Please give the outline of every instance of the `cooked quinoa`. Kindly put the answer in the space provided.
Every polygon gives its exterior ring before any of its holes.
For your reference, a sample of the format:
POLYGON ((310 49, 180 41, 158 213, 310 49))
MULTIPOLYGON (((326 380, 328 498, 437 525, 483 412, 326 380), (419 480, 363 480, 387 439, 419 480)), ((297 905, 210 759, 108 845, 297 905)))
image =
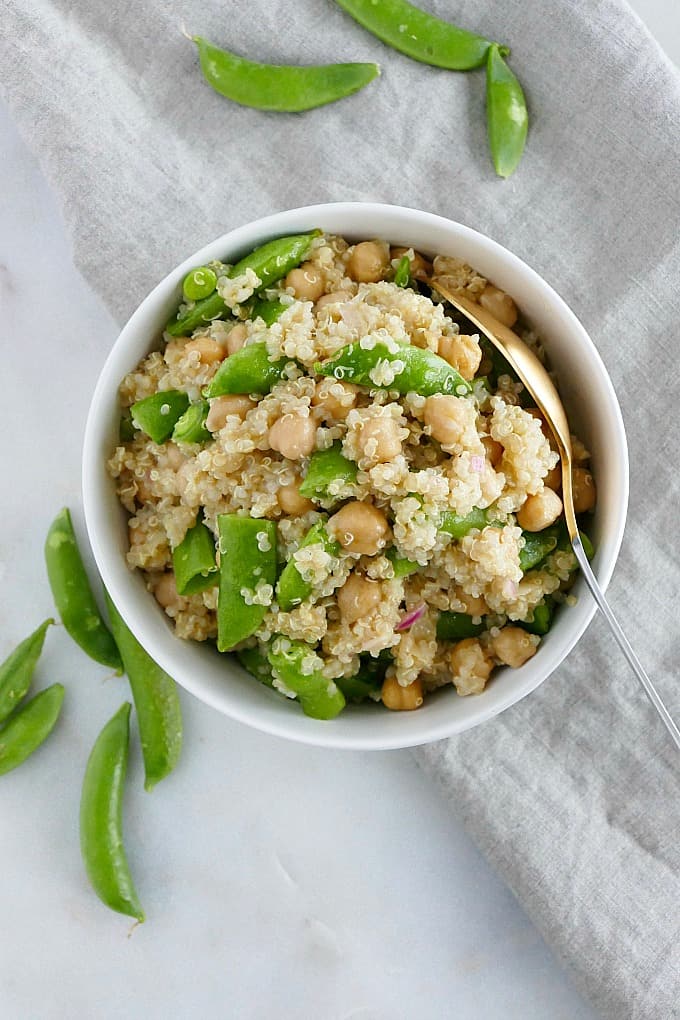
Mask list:
MULTIPOLYGON (((252 554, 274 557, 305 595, 287 605, 281 594, 281 582, 258 573, 236 593, 258 624, 231 649, 254 675, 308 710, 302 691, 288 682, 276 656, 302 646, 302 676, 321 678, 337 703, 368 697, 393 709, 415 709, 437 688, 453 685, 460 696, 482 693, 497 666, 519 667, 533 655, 574 578, 576 560, 563 534, 559 459, 547 428, 524 389, 492 351, 422 282, 430 276, 480 302, 543 355, 539 339, 524 326, 513 301, 458 258, 424 255, 374 240, 350 246, 342 237, 319 235, 311 239, 305 262, 263 291, 253 268, 231 277, 229 265, 212 264, 224 313, 185 336, 163 335, 162 343, 120 383, 120 400, 127 432, 107 464, 129 516, 129 567, 140 570, 179 638, 220 643, 220 599, 227 599, 219 549, 220 521, 235 516, 264 522, 252 554), (191 406, 204 404, 203 431, 197 442, 151 440, 134 411, 138 403, 165 391, 178 391, 191 406), (268 392, 204 394, 227 360, 255 345, 266 345, 267 362, 281 367, 268 392), (178 594, 175 572, 177 550, 197 523, 207 528, 217 547, 217 569, 193 593, 178 594), (436 364, 456 370, 463 387, 427 395, 398 386, 407 347, 436 355, 436 364), (303 482, 320 451, 331 451, 347 468, 310 495, 303 482), (379 349, 362 384, 344 370, 321 374, 331 359, 340 359, 350 346, 369 363, 379 349), (540 534, 556 536, 547 553, 527 567, 521 558, 527 543, 540 534), (278 303, 277 318, 267 326, 255 297, 278 303), (407 287, 391 282, 406 257, 410 273, 407 287), (303 543, 317 525, 325 539, 303 543)), ((576 510, 591 510, 596 499, 587 450, 574 436, 576 510)), ((177 314, 191 314, 193 304, 185 303, 177 314)))

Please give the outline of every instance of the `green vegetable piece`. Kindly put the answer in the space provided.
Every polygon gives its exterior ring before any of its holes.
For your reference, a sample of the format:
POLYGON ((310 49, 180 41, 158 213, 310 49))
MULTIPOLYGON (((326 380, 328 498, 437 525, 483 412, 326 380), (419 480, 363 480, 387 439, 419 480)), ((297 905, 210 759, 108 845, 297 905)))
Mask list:
POLYGON ((443 513, 438 530, 451 535, 454 539, 459 540, 463 538, 473 529, 483 529, 489 522, 488 509, 473 508, 467 515, 461 516, 448 511, 443 513))
POLYGON ((64 695, 64 687, 57 683, 42 691, 16 711, 0 730, 0 775, 7 773, 22 764, 48 737, 55 725, 60 713, 64 695))
POLYGON ((436 631, 438 639, 442 641, 456 641, 479 635, 485 628, 484 623, 475 624, 471 616, 465 613, 445 611, 439 614, 436 631))
POLYGON ((64 508, 56 517, 49 529, 44 549, 49 582, 54 600, 65 629, 84 652, 97 662, 113 669, 120 675, 123 669, 121 658, 113 637, 106 626, 94 596, 80 553, 68 508, 64 508))
POLYGON ((497 45, 493 44, 488 51, 486 73, 487 130, 491 154, 495 170, 498 176, 508 178, 518 166, 524 150, 528 129, 528 114, 524 94, 520 83, 503 58, 503 54, 497 45))
POLYGON ((259 585, 275 585, 277 572, 276 525, 271 521, 228 514, 218 516, 220 559, 219 591, 217 615, 218 621, 218 651, 227 651, 253 634, 261 624, 267 612, 267 606, 252 603, 251 599, 259 585))
POLYGON ((216 290, 217 280, 217 274, 209 267, 203 266, 192 270, 188 273, 183 282, 183 295, 187 301, 196 301, 207 298, 216 290))
POLYGON ((413 392, 426 396, 442 393, 463 396, 471 392, 471 386, 448 362, 431 351, 404 344, 394 354, 384 343, 378 343, 371 349, 363 349, 360 341, 344 347, 330 360, 322 364, 316 363, 314 367, 317 373, 372 388, 394 390, 402 394, 413 392), (395 366, 393 378, 388 382, 383 381, 385 363, 395 366))
POLYGON ((335 681, 348 702, 360 703, 377 691, 381 686, 388 666, 392 659, 391 655, 386 656, 382 653, 376 658, 369 656, 361 657, 361 664, 358 672, 351 678, 340 677, 335 681))
POLYGON ((131 410, 132 420, 135 426, 149 436, 155 444, 161 445, 166 442, 171 436, 176 425, 189 406, 189 398, 187 394, 176 390, 166 390, 151 395, 132 405, 131 410))
POLYGON ((209 398, 229 394, 266 394, 282 379, 287 366, 291 363, 290 359, 280 359, 274 362, 270 361, 266 343, 262 341, 243 347, 224 360, 204 393, 209 398))
MULTIPOLYGON (((489 40, 440 19, 403 0, 337 0, 338 4, 360 24, 386 44, 417 61, 450 70, 463 71, 477 68, 483 64, 491 44, 489 40)), ((501 50, 507 53, 507 47, 501 50)))
MULTIPOLYGON (((284 568, 279 578, 276 590, 276 595, 279 606, 283 611, 289 611, 306 599, 311 594, 313 586, 311 582, 304 579, 299 572, 295 558, 291 558, 284 568)), ((340 551, 340 544, 329 536, 326 530, 325 521, 318 521, 308 532, 300 545, 300 549, 318 544, 322 546, 324 550, 332 556, 337 556, 340 551)))
POLYGON ((586 556, 589 561, 593 558, 595 551, 593 544, 585 532, 579 530, 579 534, 586 556))
POLYGON ((244 669, 253 676, 260 682, 273 689, 273 682, 270 663, 266 655, 257 646, 252 648, 242 649, 236 653, 237 659, 244 669))
POLYGON ((385 554, 392 564, 395 578, 400 578, 409 576, 419 570, 420 566, 417 562, 404 557, 400 557, 395 547, 390 547, 385 554))
POLYGON ((355 93, 379 75, 379 66, 371 63, 353 63, 301 66, 272 65, 253 62, 216 47, 203 38, 196 35, 193 40, 197 45, 202 72, 209 85, 220 94, 242 105, 262 110, 282 112, 299 112, 330 103, 355 93))
POLYGON ((543 635, 547 634, 551 627, 555 610, 554 602, 547 598, 546 601, 536 606, 533 611, 533 615, 531 621, 519 621, 516 625, 533 634, 543 635))
POLYGON ((250 311, 249 318, 253 321, 260 317, 268 327, 277 321, 290 304, 284 304, 280 299, 276 298, 271 300, 259 299, 255 301, 250 311))
POLYGON ((197 302, 178 319, 172 318, 165 328, 166 332, 175 337, 187 336, 201 326, 207 325, 215 320, 227 318, 232 314, 220 294, 216 291, 208 297, 197 302))
POLYGON ((550 528, 535 533, 523 531, 524 545, 519 554, 519 565, 523 572, 527 571, 538 566, 558 545, 558 536, 555 528, 550 528))
POLYGON ((411 285, 410 266, 409 256, 405 255, 400 260, 397 266, 393 282, 400 288, 406 288, 411 285))
POLYGON ((182 541, 173 551, 173 567, 178 595, 190 595, 198 593, 216 585, 218 581, 214 535, 202 520, 188 529, 182 541))
POLYGON ((121 443, 125 443, 133 441, 137 433, 129 409, 128 409, 120 416, 119 429, 119 440, 121 443))
POLYGON ((149 791, 173 770, 179 758, 182 745, 182 722, 181 709, 175 681, 156 664, 142 647, 126 625, 107 592, 107 605, 115 638, 119 647, 132 692, 136 710, 145 768, 145 789, 149 791))
POLYGON ((4 721, 29 691, 35 668, 42 651, 47 630, 55 621, 49 617, 37 629, 17 646, 0 666, 0 722, 4 721))
POLYGON ((314 651, 310 646, 300 641, 291 641, 281 637, 275 639, 268 654, 269 661, 275 676, 297 695, 304 713, 313 718, 321 720, 329 720, 335 718, 345 706, 345 698, 338 686, 318 672, 307 673, 304 660, 314 651))
POLYGON ((212 436, 205 425, 210 406, 207 400, 202 400, 196 403, 191 404, 178 420, 172 432, 172 440, 178 443, 203 443, 211 440, 212 436))
POLYGON ((122 811, 124 788, 128 757, 130 704, 126 701, 102 730, 93 747, 87 765, 83 782, 80 809, 80 833, 81 853, 88 877, 95 891, 104 904, 113 910, 134 918, 141 922, 145 919, 130 872, 123 841, 122 811))
POLYGON ((357 465, 342 455, 342 443, 338 440, 325 450, 316 451, 311 455, 305 477, 299 488, 300 494, 305 498, 321 500, 326 500, 332 498, 334 494, 330 490, 333 483, 338 483, 342 486, 353 484, 356 480, 358 470, 357 465))

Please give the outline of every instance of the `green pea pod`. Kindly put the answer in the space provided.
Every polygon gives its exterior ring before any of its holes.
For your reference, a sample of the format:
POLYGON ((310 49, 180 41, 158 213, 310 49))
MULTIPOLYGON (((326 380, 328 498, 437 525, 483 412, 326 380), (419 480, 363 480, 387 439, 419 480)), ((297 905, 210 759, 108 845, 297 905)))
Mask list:
POLYGON ((42 651, 47 630, 55 621, 49 617, 37 629, 17 646, 0 666, 0 723, 6 719, 29 691, 35 668, 42 651))
POLYGON ((160 781, 172 771, 178 761, 182 745, 182 715, 176 685, 173 679, 156 664, 142 647, 126 625, 107 592, 107 604, 113 632, 121 654, 132 692, 136 710, 145 768, 145 789, 149 791, 160 781))
POLYGON ((188 529, 183 540, 173 551, 173 568, 177 590, 179 595, 190 595, 198 593, 216 585, 218 581, 214 535, 202 520, 192 527, 188 529))
MULTIPOLYGON (((299 572, 295 558, 291 558, 284 568, 279 578, 276 589, 276 596, 280 608, 285 611, 289 611, 309 597, 313 588, 312 582, 304 579, 299 572)), ((300 549, 319 544, 330 556, 337 557, 341 548, 339 543, 328 535, 324 520, 314 524, 300 544, 300 549)))
POLYGON ((60 713, 64 695, 64 687, 60 684, 54 684, 41 692, 18 709, 9 719, 0 730, 0 775, 7 773, 22 764, 45 740, 51 732, 55 725, 60 713))
POLYGON ((401 556, 397 552, 396 547, 390 547, 385 554, 392 564, 395 578, 400 578, 405 577, 417 572, 421 568, 417 562, 401 556))
POLYGON ((113 910, 134 918, 141 922, 145 919, 127 862, 123 840, 122 812, 124 788, 128 757, 130 704, 126 701, 101 731, 90 754, 83 782, 80 809, 80 838, 82 858, 90 881, 95 891, 104 904, 113 910))
POLYGON ((189 398, 187 394, 176 390, 166 390, 151 395, 132 405, 131 410, 133 424, 151 438, 154 443, 160 445, 166 442, 172 435, 175 427, 189 406, 189 398))
POLYGON ((552 625, 555 609, 554 602, 547 597, 546 601, 538 605, 534 608, 531 620, 517 622, 518 626, 531 633, 537 634, 542 636, 548 633, 552 625))
POLYGON ((275 677, 295 693, 305 714, 315 719, 328 720, 336 717, 345 707, 345 698, 338 686, 318 672, 307 673, 304 661, 314 650, 304 642, 288 640, 280 637, 274 639, 268 657, 275 677))
POLYGON ((357 465, 342 455, 342 441, 336 441, 328 449, 316 451, 311 455, 305 477, 299 488, 300 494, 305 498, 321 500, 327 500, 331 498, 347 486, 355 482, 358 471, 357 465))
POLYGON ((212 439, 211 433, 207 430, 205 423, 209 412, 210 406, 207 400, 203 400, 190 405, 177 421, 172 432, 173 441, 179 443, 204 443, 212 439))
POLYGON ((412 392, 425 396, 442 393, 463 396, 471 392, 471 386, 457 371, 442 358, 430 351, 409 345, 400 345, 396 353, 382 343, 377 343, 372 349, 365 349, 360 341, 343 347, 333 358, 322 364, 316 363, 314 367, 317 373, 372 388, 394 390, 401 394, 412 392))
POLYGON ((198 301, 178 319, 173 318, 166 324, 165 331, 173 337, 187 336, 200 327, 207 325, 216 320, 228 318, 232 312, 225 303, 219 292, 215 291, 210 296, 198 301))
POLYGON ((286 368, 291 363, 291 359, 270 360, 266 343, 262 341, 243 347, 224 360, 205 392, 207 399, 227 394, 266 394, 283 378, 286 368))
POLYGON ((528 129, 528 114, 523 90, 517 78, 507 64, 498 46, 494 44, 489 47, 486 68, 486 81, 487 127, 490 149, 495 170, 498 176, 506 178, 512 174, 520 162, 525 146, 528 129))
POLYGON ((395 285, 401 288, 406 288, 411 285, 410 266, 410 258, 406 255, 400 259, 395 272, 394 281, 395 285))
POLYGON ((220 559, 219 591, 217 616, 218 620, 218 649, 222 652, 229 650, 252 635, 261 624, 269 606, 256 604, 252 600, 259 585, 275 585, 277 572, 276 527, 275 522, 229 514, 223 514, 218 517, 220 559))
POLYGON ((62 621, 68 633, 84 652, 97 662, 122 673, 122 661, 114 639, 105 624, 95 599, 80 553, 68 508, 64 508, 56 517, 49 529, 45 545, 45 557, 49 581, 55 603, 62 621))
POLYGON ((285 304, 277 298, 268 300, 262 299, 256 300, 249 312, 249 317, 253 322, 258 318, 262 319, 266 326, 270 326, 277 321, 290 304, 285 304))
POLYGON ((457 540, 463 539, 472 529, 483 529, 489 523, 488 510, 474 507, 467 515, 461 516, 448 511, 442 513, 441 519, 438 530, 450 535, 457 540))
POLYGON ((202 70, 207 83, 220 94, 242 105, 262 110, 282 112, 299 112, 330 103, 350 95, 364 87, 380 73, 377 65, 369 63, 351 63, 309 66, 272 65, 253 62, 216 47, 196 35, 193 40, 197 46, 202 70))
POLYGON ((120 416, 119 429, 119 442, 124 443, 134 441, 137 431, 133 422, 129 409, 128 409, 120 416))
POLYGON ((538 566, 558 545, 558 536, 555 528, 550 528, 535 533, 523 531, 524 545, 519 554, 519 563, 521 570, 525 572, 538 566))
POLYGON ((483 64, 491 44, 489 40, 440 19, 403 0, 337 0, 338 4, 360 24, 386 44, 417 61, 450 70, 463 71, 477 68, 483 64))
POLYGON ((485 628, 484 623, 475 624, 472 617, 466 613, 444 611, 439 614, 436 630, 437 638, 442 641, 456 641, 479 635, 485 628))
POLYGON ((273 682, 270 663, 266 655, 261 651, 259 646, 241 650, 236 653, 237 658, 239 662, 248 673, 255 677, 258 681, 271 688, 273 687, 273 682))

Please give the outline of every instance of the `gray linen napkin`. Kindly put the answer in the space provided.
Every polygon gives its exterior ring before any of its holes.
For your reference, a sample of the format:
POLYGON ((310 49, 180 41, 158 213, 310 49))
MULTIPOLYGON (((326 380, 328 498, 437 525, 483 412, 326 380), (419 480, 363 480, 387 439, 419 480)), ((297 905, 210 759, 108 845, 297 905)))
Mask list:
MULTIPOLYGON (((464 221, 503 242, 543 274, 579 314, 604 356, 621 400, 631 446, 632 494, 627 536, 610 595, 672 710, 680 715, 676 650, 680 561, 676 537, 680 483, 675 465, 680 442, 676 359, 680 266, 680 79, 623 0, 428 0, 431 10, 510 43, 534 118, 526 158, 515 177, 503 184, 491 172, 485 144, 483 74, 457 75, 425 67, 384 48, 328 0, 251 0, 247 2, 135 0, 5 0, 0 43, 0 77, 7 102, 59 193, 81 271, 122 320, 161 276, 189 252, 233 226, 278 209, 325 200, 372 199, 419 207, 464 221), (182 19, 192 31, 257 58, 282 62, 377 59, 384 75, 355 97, 299 117, 263 114, 227 103, 203 85, 193 47, 179 32, 182 19)), ((601 622, 597 619, 564 666, 532 696, 478 730, 416 752, 483 849, 602 1013, 612 1018, 680 1018, 679 760, 601 622)))

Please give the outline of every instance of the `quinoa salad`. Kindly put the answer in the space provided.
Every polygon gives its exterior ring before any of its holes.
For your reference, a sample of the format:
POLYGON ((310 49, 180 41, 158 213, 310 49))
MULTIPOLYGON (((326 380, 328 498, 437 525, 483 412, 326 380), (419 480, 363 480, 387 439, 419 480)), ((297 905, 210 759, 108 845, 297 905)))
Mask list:
MULTIPOLYGON (((163 333, 162 342, 120 383, 121 437, 107 464, 129 518, 129 568, 141 571, 147 587, 181 639, 214 642, 218 653, 232 653, 252 676, 318 719, 332 719, 350 702, 371 701, 392 710, 416 710, 439 688, 452 687, 459 696, 480 695, 499 667, 519 668, 534 655, 556 612, 567 612, 577 568, 562 515, 560 464, 549 428, 504 359, 428 286, 433 279, 475 301, 516 332, 543 358, 541 342, 522 320, 513 300, 457 257, 424 254, 376 239, 350 244, 341 237, 314 232, 272 240, 232 265, 216 262, 194 269, 184 280, 184 300, 163 333)), ((574 505, 579 515, 593 510, 596 496, 587 450, 574 435, 574 505)))

